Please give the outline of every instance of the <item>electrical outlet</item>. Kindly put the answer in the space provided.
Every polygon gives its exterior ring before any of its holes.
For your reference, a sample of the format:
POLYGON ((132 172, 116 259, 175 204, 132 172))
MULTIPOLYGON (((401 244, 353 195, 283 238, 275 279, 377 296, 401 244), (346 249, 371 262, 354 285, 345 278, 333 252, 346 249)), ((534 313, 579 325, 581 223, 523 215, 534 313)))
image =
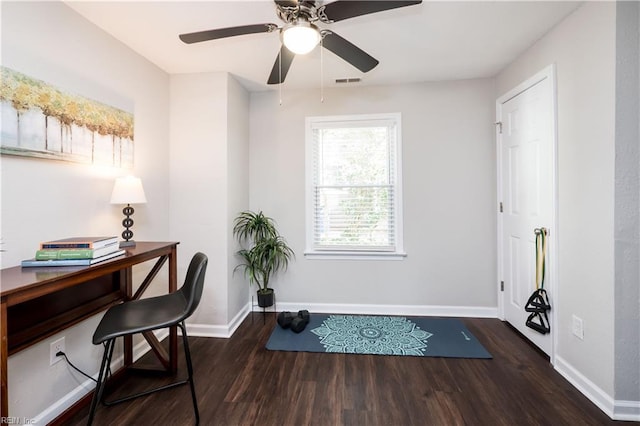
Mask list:
POLYGON ((573 315, 572 318, 572 331, 573 335, 582 340, 584 339, 584 335, 583 320, 575 315, 573 315))
POLYGON ((61 337, 50 344, 50 365, 53 365, 58 362, 64 358, 61 356, 55 356, 59 352, 65 352, 65 337, 61 337))

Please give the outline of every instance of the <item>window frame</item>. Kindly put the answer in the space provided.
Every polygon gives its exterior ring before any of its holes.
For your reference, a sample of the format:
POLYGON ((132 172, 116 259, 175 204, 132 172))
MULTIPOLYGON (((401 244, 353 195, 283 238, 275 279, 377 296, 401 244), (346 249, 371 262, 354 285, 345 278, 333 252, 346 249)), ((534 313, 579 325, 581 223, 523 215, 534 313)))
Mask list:
POLYGON ((306 259, 358 259, 403 260, 406 256, 403 245, 402 154, 401 113, 381 113, 379 114, 371 114, 305 117, 305 192, 306 204, 305 214, 306 248, 304 254, 306 259), (315 192, 314 183, 314 141, 313 130, 319 127, 337 128, 354 127, 365 125, 372 125, 380 121, 393 123, 396 134, 394 201, 394 242, 395 250, 350 249, 340 250, 328 248, 324 249, 315 249, 314 244, 314 221, 315 209, 314 196, 315 192), (334 127, 329 125, 333 123, 334 127))

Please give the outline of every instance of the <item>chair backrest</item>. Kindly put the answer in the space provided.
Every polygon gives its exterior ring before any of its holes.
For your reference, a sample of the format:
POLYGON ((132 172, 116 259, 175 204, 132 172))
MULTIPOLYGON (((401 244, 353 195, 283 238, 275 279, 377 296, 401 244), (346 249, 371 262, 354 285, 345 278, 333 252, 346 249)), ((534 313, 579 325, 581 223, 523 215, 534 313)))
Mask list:
POLYGON ((182 293, 187 302, 184 318, 191 316, 198 306, 200 302, 203 291, 206 270, 208 262, 208 258, 205 254, 198 252, 193 257, 190 262, 184 284, 178 291, 182 293))

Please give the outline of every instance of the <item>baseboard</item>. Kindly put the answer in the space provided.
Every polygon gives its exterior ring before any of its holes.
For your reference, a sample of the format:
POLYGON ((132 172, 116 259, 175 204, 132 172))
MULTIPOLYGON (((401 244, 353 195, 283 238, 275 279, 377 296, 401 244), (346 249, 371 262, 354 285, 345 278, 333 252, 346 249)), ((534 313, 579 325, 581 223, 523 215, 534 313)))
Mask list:
MULTIPOLYGON (((53 422, 57 417, 63 414, 63 413, 95 388, 95 382, 87 379, 46 409, 31 420, 30 424, 41 425, 46 425, 53 422)), ((97 380, 97 372, 94 376, 97 380)))
POLYGON ((306 309, 311 312, 324 313, 349 314, 390 315, 423 316, 456 317, 491 318, 497 318, 497 307, 444 306, 426 305, 375 305, 353 304, 323 304, 313 303, 309 304, 295 303, 278 303, 278 311, 297 311, 302 309, 306 309))
MULTIPOLYGON (((58 400, 52 405, 32 419, 32 424, 39 425, 46 425, 52 422, 86 395, 95 389, 95 382, 87 378, 71 391, 58 400)), ((150 347, 146 341, 143 340, 133 347, 132 355, 134 361, 140 358, 150 350, 150 347)), ((121 355, 111 361, 111 370, 115 372, 124 365, 124 356, 121 355)), ((165 329, 155 333, 157 338, 161 341, 169 335, 168 330, 165 329)), ((91 376, 97 380, 98 372, 91 376)))
POLYGON ((631 421, 640 422, 640 401, 634 401, 614 400, 614 412, 613 419, 616 420, 631 421))
POLYGON ((586 397, 608 416, 613 420, 630 421, 640 421, 640 401, 631 401, 615 400, 599 387, 581 373, 565 360, 561 357, 556 355, 555 359, 554 368, 568 381, 586 397))
POLYGON ((186 324, 188 336, 196 337, 212 337, 227 338, 231 337, 236 330, 249 314, 252 308, 249 303, 242 308, 230 322, 229 324, 225 325, 192 324, 188 323, 186 324))
MULTIPOLYGON (((322 313, 386 315, 427 316, 452 317, 497 318, 497 308, 493 307, 442 306, 406 305, 367 305, 345 304, 325 304, 277 303, 277 311, 295 311, 306 309, 311 312, 322 313)), ((191 324, 187 322, 187 329, 189 336, 200 337, 211 337, 228 338, 232 336, 235 331, 252 310, 253 306, 249 303, 236 314, 229 324, 225 325, 191 324)), ((270 307, 269 312, 275 311, 276 307, 270 307)), ((255 312, 261 312, 259 308, 255 312)))

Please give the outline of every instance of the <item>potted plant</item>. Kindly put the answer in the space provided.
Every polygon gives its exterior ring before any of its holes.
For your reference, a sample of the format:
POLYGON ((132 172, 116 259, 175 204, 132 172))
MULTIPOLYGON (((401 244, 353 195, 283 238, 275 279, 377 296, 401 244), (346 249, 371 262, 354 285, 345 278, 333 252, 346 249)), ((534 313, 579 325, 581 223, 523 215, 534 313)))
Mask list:
POLYGON ((279 235, 273 220, 260 212, 242 211, 234 221, 233 233, 242 248, 237 253, 241 260, 234 270, 242 268, 251 285, 255 283, 258 287, 257 294, 259 307, 268 307, 274 305, 274 291, 269 286, 270 277, 280 270, 286 270, 290 259, 294 256, 294 252, 287 244, 283 237, 279 235))

